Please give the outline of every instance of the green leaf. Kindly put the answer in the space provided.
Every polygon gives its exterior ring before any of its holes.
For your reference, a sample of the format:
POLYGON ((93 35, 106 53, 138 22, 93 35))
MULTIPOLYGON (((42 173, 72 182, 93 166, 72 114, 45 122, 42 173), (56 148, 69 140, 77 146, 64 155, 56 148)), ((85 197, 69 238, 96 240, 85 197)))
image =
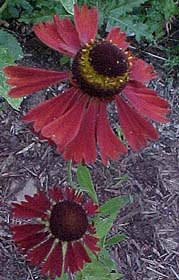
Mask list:
POLYGON ((0 30, 0 96, 6 99, 9 104, 15 109, 18 110, 20 105, 22 101, 22 98, 16 99, 11 98, 8 96, 8 92, 10 88, 5 82, 6 78, 3 72, 3 67, 10 64, 14 64, 14 61, 19 59, 23 57, 23 53, 21 48, 15 37, 11 34, 3 30, 0 30))
POLYGON ((100 262, 104 265, 109 272, 117 270, 116 269, 116 264, 111 257, 108 250, 104 247, 99 253, 98 257, 100 262))
POLYGON ((129 197, 127 196, 120 196, 122 197, 117 197, 113 198, 105 203, 105 204, 101 206, 99 210, 100 212, 96 218, 95 223, 96 230, 97 232, 97 236, 99 236, 101 245, 102 247, 105 245, 105 241, 106 237, 112 226, 115 220, 120 209, 128 202, 129 202, 129 197))
POLYGON ((68 277, 66 273, 64 274, 60 277, 56 277, 55 280, 68 280, 68 277))
POLYGON ((115 215, 117 211, 118 212, 125 204, 129 202, 129 197, 127 196, 118 196, 120 197, 115 197, 109 200, 104 204, 100 207, 100 211, 103 215, 104 214, 112 215, 114 213, 115 215))
POLYGON ((126 236, 125 234, 117 234, 111 237, 105 241, 105 246, 108 246, 116 244, 124 240, 125 240, 126 236))
POLYGON ((98 203, 97 195, 92 181, 92 179, 90 173, 87 167, 80 164, 78 165, 77 174, 77 180, 79 184, 82 191, 86 191, 88 194, 93 200, 97 205, 98 203))
POLYGON ((70 14, 73 15, 74 13, 74 7, 75 1, 73 0, 60 0, 60 2, 63 6, 66 11, 70 14))
MULTIPOLYGON (((104 266, 104 264, 97 260, 93 260, 92 263, 86 265, 84 269, 81 272, 80 276, 79 278, 77 273, 77 279, 80 280, 116 280, 120 278, 121 278, 121 274, 115 273, 110 273, 108 270, 108 266, 104 266)), ((111 257, 110 258, 111 260, 111 257)))
POLYGON ((23 56, 22 47, 21 49, 20 45, 15 37, 11 34, 3 30, 0 30, 0 48, 2 48, 7 49, 8 53, 12 58, 12 59, 17 60, 22 58, 23 56))
POLYGON ((148 0, 120 0, 118 4, 118 7, 112 10, 111 9, 110 16, 115 16, 120 17, 122 15, 126 15, 126 13, 132 12, 134 8, 136 8, 140 6, 142 4, 148 1, 148 0))
POLYGON ((22 101, 22 98, 10 98, 7 93, 8 93, 8 92, 10 88, 6 83, 5 81, 5 77, 2 77, 1 73, 0 75, 0 96, 6 99, 7 101, 14 109, 18 110, 22 101))

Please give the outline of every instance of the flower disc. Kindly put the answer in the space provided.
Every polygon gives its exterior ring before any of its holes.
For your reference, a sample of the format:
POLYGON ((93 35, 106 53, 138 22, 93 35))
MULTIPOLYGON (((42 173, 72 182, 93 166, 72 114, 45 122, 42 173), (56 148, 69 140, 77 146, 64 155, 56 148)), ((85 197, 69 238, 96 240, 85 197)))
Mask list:
POLYGON ((85 212, 81 205, 71 201, 64 201, 56 204, 53 208, 51 213, 50 222, 50 229, 53 235, 60 240, 65 241, 71 241, 80 239, 86 231, 88 223, 87 217, 85 212))
POLYGON ((91 44, 86 44, 84 48, 79 51, 76 55, 73 62, 72 69, 73 74, 74 78, 77 82, 78 86, 86 93, 92 96, 100 98, 109 98, 118 93, 123 89, 126 84, 128 80, 128 70, 129 66, 127 56, 114 44, 108 41, 102 40, 91 40, 91 44))

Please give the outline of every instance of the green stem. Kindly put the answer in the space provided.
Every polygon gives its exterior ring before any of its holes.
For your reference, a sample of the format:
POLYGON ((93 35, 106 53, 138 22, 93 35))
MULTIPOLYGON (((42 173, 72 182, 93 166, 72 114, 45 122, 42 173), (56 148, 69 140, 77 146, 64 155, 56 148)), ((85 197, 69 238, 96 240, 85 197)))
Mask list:
POLYGON ((0 8, 0 14, 2 14, 7 7, 8 5, 9 0, 6 0, 0 8))
POLYGON ((67 171, 68 175, 68 179, 70 186, 76 189, 76 187, 73 181, 72 174, 72 161, 70 161, 72 160, 68 161, 67 171))

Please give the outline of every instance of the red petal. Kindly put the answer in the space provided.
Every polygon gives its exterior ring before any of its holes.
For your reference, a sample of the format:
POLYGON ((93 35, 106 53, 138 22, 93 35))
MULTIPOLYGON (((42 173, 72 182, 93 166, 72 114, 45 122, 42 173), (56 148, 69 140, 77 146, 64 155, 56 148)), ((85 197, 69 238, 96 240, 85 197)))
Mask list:
POLYGON ((73 243, 69 242, 67 244, 67 249, 66 251, 65 258, 64 271, 67 272, 68 270, 69 268, 69 270, 72 274, 79 270, 75 256, 72 244, 73 243))
POLYGON ((153 95, 148 94, 153 90, 150 90, 144 86, 142 85, 141 85, 141 89, 137 87, 131 83, 131 85, 129 84, 124 88, 123 93, 140 114, 151 119, 155 121, 163 122, 167 122, 169 120, 168 119, 165 115, 169 112, 167 100, 163 99, 160 97, 153 94, 153 95), (141 91, 142 88, 142 94, 141 91))
POLYGON ((90 40, 95 38, 97 32, 98 18, 98 12, 95 6, 90 9, 89 10, 86 4, 84 4, 81 9, 81 11, 77 5, 74 6, 74 19, 77 32, 78 32, 81 43, 85 44, 89 42, 90 40))
POLYGON ((81 47, 80 42, 78 35, 78 34, 75 27, 71 21, 67 18, 63 19, 60 19, 56 14, 54 17, 54 21, 56 25, 57 30, 59 34, 62 38, 65 43, 70 47, 74 49, 73 50, 74 54, 78 52, 78 51, 81 47))
POLYGON ((42 129, 42 134, 43 136, 51 139, 62 148, 70 142, 77 134, 81 124, 81 122, 85 108, 87 102, 87 98, 83 98, 76 100, 76 102, 67 112, 57 119, 46 126, 42 129))
POLYGON ((12 224, 11 229, 13 233, 13 239, 16 241, 14 242, 19 242, 28 238, 44 230, 45 228, 46 227, 42 224, 28 224, 24 225, 13 225, 12 224))
POLYGON ((87 234, 83 236, 83 239, 88 248, 95 254, 97 251, 100 251, 100 248, 96 246, 96 244, 99 240, 99 238, 89 235, 88 236, 87 234))
POLYGON ((118 111, 118 113, 122 130, 129 144, 133 149, 137 151, 141 148, 147 145, 147 139, 155 140, 158 138, 158 134, 155 128, 145 119, 131 107, 120 97, 116 95, 116 99, 115 99, 118 111))
POLYGON ((37 193, 32 197, 28 195, 25 195, 25 198, 27 202, 28 207, 35 209, 33 210, 38 210, 42 212, 44 212, 50 208, 51 204, 49 200, 43 192, 42 191, 37 193))
POLYGON ((134 58, 133 59, 129 61, 132 65, 130 69, 130 80, 135 80, 140 82, 144 82, 149 81, 156 77, 157 77, 157 75, 154 71, 154 69, 153 65, 147 65, 142 59, 134 58))
POLYGON ((54 201, 58 202, 64 198, 63 196, 62 189, 58 187, 54 187, 53 189, 49 190, 49 195, 54 201))
POLYGON ((33 127, 36 133, 43 129, 43 127, 44 127, 52 122, 56 119, 63 115, 65 111, 69 108, 70 104, 74 102, 76 97, 76 89, 72 87, 63 94, 58 95, 58 96, 44 102, 40 104, 34 108, 23 117, 23 120, 29 122, 34 122, 33 127))
POLYGON ((145 94, 150 95, 157 96, 157 92, 155 90, 148 88, 140 82, 132 80, 131 81, 130 80, 126 86, 123 90, 122 93, 126 88, 126 87, 133 88, 135 88, 137 92, 137 93, 142 94, 143 94, 144 90, 145 92, 145 94))
POLYGON ((110 126, 106 110, 106 104, 103 102, 101 102, 97 125, 97 141, 99 146, 102 159, 104 165, 108 165, 108 160, 111 159, 116 160, 120 154, 124 154, 127 152, 127 148, 125 146, 120 140, 113 132, 110 126))
POLYGON ((96 205, 90 198, 88 201, 84 206, 87 214, 91 216, 95 215, 96 214, 98 209, 98 205, 96 205))
POLYGON ((65 196, 67 200, 74 200, 75 196, 75 190, 74 189, 70 187, 66 187, 64 191, 65 196))
POLYGON ((62 244, 60 243, 58 243, 52 251, 48 257, 47 261, 46 261, 41 270, 42 274, 47 274, 49 271, 49 277, 51 278, 56 276, 60 277, 62 272, 63 257, 62 252, 62 244))
POLYGON ((31 249, 42 242, 44 242, 47 237, 50 234, 47 232, 43 232, 35 234, 33 236, 27 237, 28 238, 18 242, 18 248, 22 250, 23 253, 25 253, 30 249, 31 249))
POLYGON ((96 230, 94 226, 92 225, 94 224, 88 224, 87 231, 91 234, 96 234, 96 230))
POLYGON ((126 34, 121 32, 120 28, 119 27, 115 27, 113 28, 112 28, 107 36, 107 38, 105 38, 109 41, 112 40, 112 42, 118 46, 118 48, 124 51, 127 49, 130 44, 127 42, 126 41, 126 34))
POLYGON ((56 24, 48 21, 44 23, 42 23, 42 22, 38 24, 33 26, 33 29, 37 37, 45 44, 51 48, 56 50, 62 53, 71 57, 74 57, 76 53, 73 46, 66 44, 58 32, 56 24))
POLYGON ((54 240, 53 238, 50 239, 41 244, 37 247, 36 247, 29 252, 27 254, 27 260, 31 262, 29 263, 32 265, 37 265, 37 266, 42 263, 45 258, 48 254, 50 250, 52 247, 54 240))
POLYGON ((70 76, 70 72, 64 72, 52 71, 38 68, 34 68, 21 66, 8 66, 4 68, 4 72, 7 76, 9 78, 6 82, 12 86, 14 87, 9 91, 9 96, 16 98, 24 96, 32 93, 37 91, 54 84, 58 82, 69 78, 70 76))
POLYGON ((83 266, 85 262, 86 262, 90 263, 91 261, 91 260, 88 255, 86 251, 80 242, 76 241, 75 243, 74 241, 73 247, 74 245, 75 260, 76 258, 77 266, 80 268, 78 269, 83 269, 83 266))
POLYGON ((73 162, 77 163, 81 162, 86 163, 92 163, 95 161, 96 157, 96 141, 95 134, 96 124, 98 105, 94 100, 94 103, 91 99, 91 101, 83 116, 83 118, 81 122, 80 128, 77 135, 75 137, 65 148, 64 153, 64 159, 69 160, 67 159, 72 159, 73 162))
POLYGON ((21 204, 13 203, 12 204, 14 208, 13 209, 13 217, 16 217, 19 218, 17 217, 21 218, 19 217, 26 218, 37 218, 44 217, 45 213, 42 212, 37 209, 32 209, 34 208, 29 207, 27 202, 21 202, 21 204))

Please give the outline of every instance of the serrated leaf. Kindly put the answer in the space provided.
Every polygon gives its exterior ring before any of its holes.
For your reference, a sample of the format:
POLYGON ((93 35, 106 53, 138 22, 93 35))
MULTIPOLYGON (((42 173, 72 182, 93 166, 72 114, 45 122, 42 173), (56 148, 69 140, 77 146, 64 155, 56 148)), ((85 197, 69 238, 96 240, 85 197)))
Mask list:
POLYGON ((116 244, 117 244, 122 241, 125 240, 126 236, 125 234, 117 234, 111 237, 105 241, 105 246, 110 246, 116 244))
POLYGON ((135 36, 136 40, 139 41, 144 38, 147 40, 151 41, 153 38, 152 34, 150 33, 148 24, 141 22, 139 17, 134 15, 132 15, 125 17, 127 16, 119 17, 120 18, 109 16, 108 27, 109 30, 112 27, 110 26, 114 26, 119 25, 122 30, 123 31, 130 35, 135 36))
POLYGON ((63 6, 66 11, 70 14, 73 15, 74 13, 74 7, 75 1, 73 0, 60 0, 60 2, 63 6))
POLYGON ((97 205, 98 203, 97 195, 92 181, 92 179, 90 173, 87 167, 80 164, 79 163, 77 170, 77 180, 82 190, 87 192, 88 194, 93 200, 97 205))
POLYGON ((123 15, 125 15, 130 12, 132 12, 133 9, 138 7, 142 4, 148 1, 149 0, 134 0, 136 1, 130 0, 120 0, 118 4, 118 7, 110 11, 110 15, 109 16, 115 17, 117 16, 118 18, 123 15))

